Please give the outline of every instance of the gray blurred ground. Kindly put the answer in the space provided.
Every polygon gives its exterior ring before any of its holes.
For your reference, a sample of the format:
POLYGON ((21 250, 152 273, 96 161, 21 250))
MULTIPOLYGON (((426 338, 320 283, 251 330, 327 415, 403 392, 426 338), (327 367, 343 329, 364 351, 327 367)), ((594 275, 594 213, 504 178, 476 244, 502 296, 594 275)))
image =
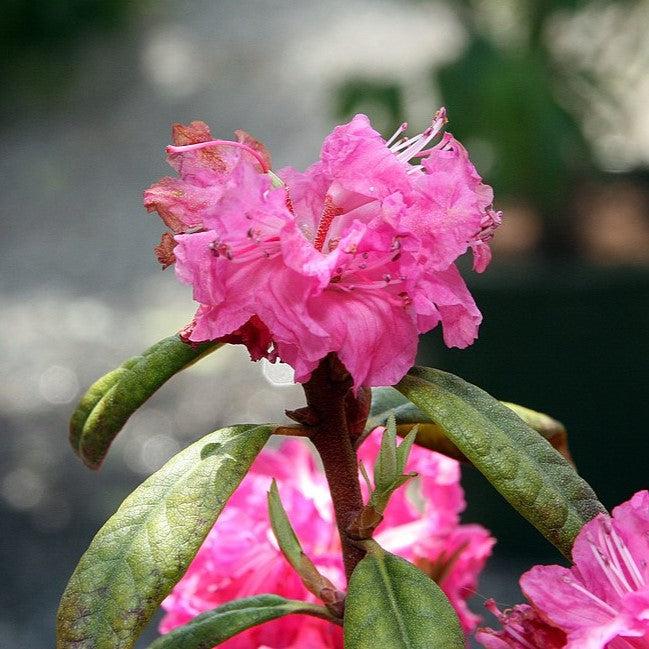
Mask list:
MULTIPOLYGON (((173 380, 129 422, 100 473, 92 474, 77 461, 67 444, 67 419, 84 387, 123 360, 184 325, 194 311, 189 291, 176 283, 172 271, 161 273, 151 251, 162 231, 156 216, 146 214, 141 205, 141 190, 168 171, 162 155, 172 121, 206 120, 222 138, 241 127, 263 138, 274 155, 274 166, 304 166, 317 156, 319 144, 333 124, 328 96, 336 79, 353 74, 398 75, 405 83, 410 115, 424 123, 438 103, 419 82, 432 62, 449 60, 463 45, 462 30, 443 5, 360 0, 316 2, 234 1, 154 3, 129 31, 83 43, 60 97, 48 110, 19 108, 2 126, 0 277, 0 377, 0 568, 3 578, 0 594, 0 645, 20 649, 52 646, 55 609, 68 576, 95 531, 135 485, 193 438, 228 422, 277 420, 284 408, 302 405, 298 388, 272 388, 240 348, 228 348, 173 380)), ((514 576, 527 566, 515 559, 496 556, 484 575, 476 605, 487 596, 509 605, 518 600, 514 576)))

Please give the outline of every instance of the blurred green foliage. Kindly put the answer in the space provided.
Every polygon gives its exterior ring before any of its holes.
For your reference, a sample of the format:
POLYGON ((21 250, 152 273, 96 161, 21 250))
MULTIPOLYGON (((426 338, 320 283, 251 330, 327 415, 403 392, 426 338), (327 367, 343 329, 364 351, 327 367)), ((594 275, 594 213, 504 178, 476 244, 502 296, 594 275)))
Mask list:
POLYGON ((374 122, 379 129, 389 129, 402 122, 405 109, 402 89, 397 81, 377 81, 354 77, 342 81, 338 87, 334 98, 336 115, 348 116, 360 111, 365 113, 372 114, 374 122))
POLYGON ((458 61, 439 70, 436 77, 445 103, 452 120, 449 129, 470 148, 488 155, 487 175, 498 196, 526 200, 546 214, 555 214, 575 178, 586 172, 592 165, 589 148, 575 119, 554 98, 552 73, 547 59, 540 50, 531 50, 515 55, 497 48, 485 38, 476 37, 458 61))
POLYGON ((123 27, 134 12, 142 4, 141 0, 3 0, 0 12, 0 30, 3 46, 3 55, 0 59, 0 74, 3 79, 3 97, 16 95, 33 99, 55 93, 66 80, 69 70, 67 66, 79 37, 91 33, 99 33, 123 27))
MULTIPOLYGON (((593 152, 582 132, 578 114, 567 110, 558 98, 571 95, 570 76, 575 74, 554 57, 547 44, 545 34, 548 22, 560 10, 566 17, 589 3, 582 0, 522 0, 518 3, 499 0, 465 0, 450 3, 468 36, 468 43, 460 57, 449 64, 430 69, 430 91, 438 90, 451 118, 449 130, 469 146, 479 169, 494 187, 497 197, 530 203, 546 220, 556 219, 567 206, 567 200, 576 181, 595 172, 597 167, 593 152), (514 16, 517 30, 514 38, 502 39, 498 13, 505 5, 514 16), (491 22, 484 17, 491 12, 491 22)), ((346 118, 369 104, 382 106, 381 119, 387 112, 395 125, 406 118, 398 79, 380 80, 355 79, 343 82, 337 90, 334 106, 338 117, 346 118)))
POLYGON ((5 0, 0 15, 0 27, 5 45, 12 52, 21 51, 25 49, 38 49, 45 50, 51 46, 64 44, 84 30, 90 28, 110 28, 121 22, 135 3, 129 0, 56 0, 49 2, 37 2, 26 0, 5 0))

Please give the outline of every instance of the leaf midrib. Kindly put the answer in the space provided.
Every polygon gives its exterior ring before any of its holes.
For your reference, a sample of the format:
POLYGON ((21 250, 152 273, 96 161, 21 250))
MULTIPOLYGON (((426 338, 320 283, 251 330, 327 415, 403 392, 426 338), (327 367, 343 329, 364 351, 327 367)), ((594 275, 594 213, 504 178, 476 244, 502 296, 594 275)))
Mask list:
POLYGON ((391 587, 391 581, 387 570, 385 566, 385 559, 383 558, 371 557, 377 567, 382 581, 385 587, 387 594, 387 600, 397 622, 398 629, 402 640, 405 644, 405 649, 415 649, 411 643, 407 633, 405 622, 402 617, 391 587))
MULTIPOLYGON (((145 527, 146 521, 155 516, 159 518, 161 510, 167 506, 166 500, 170 493, 187 482, 195 471, 190 470, 163 490, 160 501, 153 506, 146 515, 135 523, 131 523, 128 527, 138 526, 137 534, 133 535, 128 543, 117 556, 102 559, 100 563, 104 565, 113 566, 121 563, 128 569, 124 572, 130 573, 133 579, 132 570, 126 559, 137 540, 143 537, 146 531, 147 538, 149 534, 145 527)), ((110 621, 110 617, 106 614, 102 614, 102 610, 95 609, 95 621, 104 628, 108 627, 116 636, 117 634, 110 621)), ((72 578, 77 578, 91 568, 96 567, 97 563, 91 562, 88 566, 75 573, 72 578)), ((244 432, 248 434, 265 426, 260 425, 247 429, 236 435, 237 438, 244 432)), ((212 468, 210 477, 213 478, 219 467, 220 463, 212 468)), ((92 593, 81 589, 76 589, 72 592, 85 593, 92 593)), ((140 602, 142 598, 138 590, 134 588, 140 602)), ((191 457, 188 456, 186 461, 191 462, 191 457)), ((114 515, 119 514, 120 507, 114 515)), ((76 624, 72 624, 72 628, 76 628, 76 624)), ((150 545, 148 537, 146 542, 150 545)), ((199 468, 199 464, 193 468, 199 468)), ((129 627, 132 629, 137 627, 129 627)))

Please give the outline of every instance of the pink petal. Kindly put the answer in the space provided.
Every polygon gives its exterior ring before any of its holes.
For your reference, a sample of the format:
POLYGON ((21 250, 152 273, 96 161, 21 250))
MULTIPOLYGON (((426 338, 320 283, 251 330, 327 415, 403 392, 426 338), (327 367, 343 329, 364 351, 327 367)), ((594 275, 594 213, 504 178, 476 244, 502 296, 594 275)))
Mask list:
POLYGON ((431 273, 421 280, 414 298, 414 302, 418 315, 418 330, 423 333, 431 329, 440 321, 442 322, 444 339, 447 346, 463 348, 471 344, 477 337, 478 327, 483 318, 456 267, 452 265, 446 271, 431 273))
POLYGON ((615 613, 606 602, 600 602, 582 591, 586 590, 572 570, 559 566, 536 566, 521 576, 520 583, 524 594, 532 602, 544 618, 568 633, 579 630, 605 625, 614 617, 615 613))

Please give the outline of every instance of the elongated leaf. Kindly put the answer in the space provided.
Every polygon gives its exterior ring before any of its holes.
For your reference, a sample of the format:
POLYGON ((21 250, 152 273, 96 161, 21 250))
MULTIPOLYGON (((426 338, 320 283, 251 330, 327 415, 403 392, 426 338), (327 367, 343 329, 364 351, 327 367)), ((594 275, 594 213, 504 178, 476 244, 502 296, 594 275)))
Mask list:
POLYGON ((570 462, 573 463, 568 443, 568 435, 564 425, 560 422, 546 414, 534 410, 514 403, 503 401, 502 403, 517 414, 527 425, 539 433, 560 453, 570 462))
POLYGON ((201 614, 188 623, 159 638, 150 645, 148 649, 209 649, 249 628, 289 614, 301 613, 329 619, 326 608, 310 603, 286 599, 280 596, 267 594, 233 601, 211 611, 201 614))
POLYGON ((163 599, 183 574, 232 493, 273 431, 274 426, 245 424, 222 429, 206 436, 174 457, 133 492, 100 530, 81 559, 66 588, 58 611, 57 649, 129 649, 133 646, 142 629, 163 599))
MULTIPOLYGON (((269 516, 272 529, 281 550, 287 560, 300 577, 305 586, 309 591, 329 605, 342 600, 337 595, 341 595, 330 580, 320 574, 316 566, 304 552, 283 506, 275 480, 273 480, 268 495, 269 516)), ((336 609, 341 610, 340 605, 336 609)))
MULTIPOLYGON (((436 451, 463 462, 468 462, 466 457, 445 434, 443 427, 436 423, 394 388, 373 388, 371 415, 367 421, 366 430, 368 432, 385 423, 391 413, 395 416, 398 434, 404 438, 415 425, 419 425, 416 441, 418 445, 436 451)), ((529 426, 538 432, 571 463, 572 459, 569 449, 567 432, 562 423, 545 414, 517 404, 503 401, 501 403, 513 411, 529 426)))
POLYGON ((457 616, 448 600, 437 584, 410 563, 389 553, 373 550, 358 564, 351 577, 345 609, 344 624, 344 649, 464 649, 465 642, 457 616))
POLYGON ((427 368, 414 367, 396 387, 423 412, 436 422, 455 445, 513 506, 568 558, 574 539, 584 523, 605 510, 590 487, 564 458, 539 434, 528 426, 511 410, 482 390, 451 374, 427 368))
POLYGON ((70 444, 88 467, 95 469, 99 468, 113 440, 132 414, 173 375, 220 347, 220 343, 207 342, 194 347, 183 342, 177 334, 158 342, 140 355, 129 359, 120 366, 95 382, 81 399, 70 421, 70 444))
POLYGON ((303 550, 281 501, 276 481, 273 479, 268 495, 268 500, 269 516, 273 532, 284 555, 293 568, 298 570, 305 557, 303 550))

